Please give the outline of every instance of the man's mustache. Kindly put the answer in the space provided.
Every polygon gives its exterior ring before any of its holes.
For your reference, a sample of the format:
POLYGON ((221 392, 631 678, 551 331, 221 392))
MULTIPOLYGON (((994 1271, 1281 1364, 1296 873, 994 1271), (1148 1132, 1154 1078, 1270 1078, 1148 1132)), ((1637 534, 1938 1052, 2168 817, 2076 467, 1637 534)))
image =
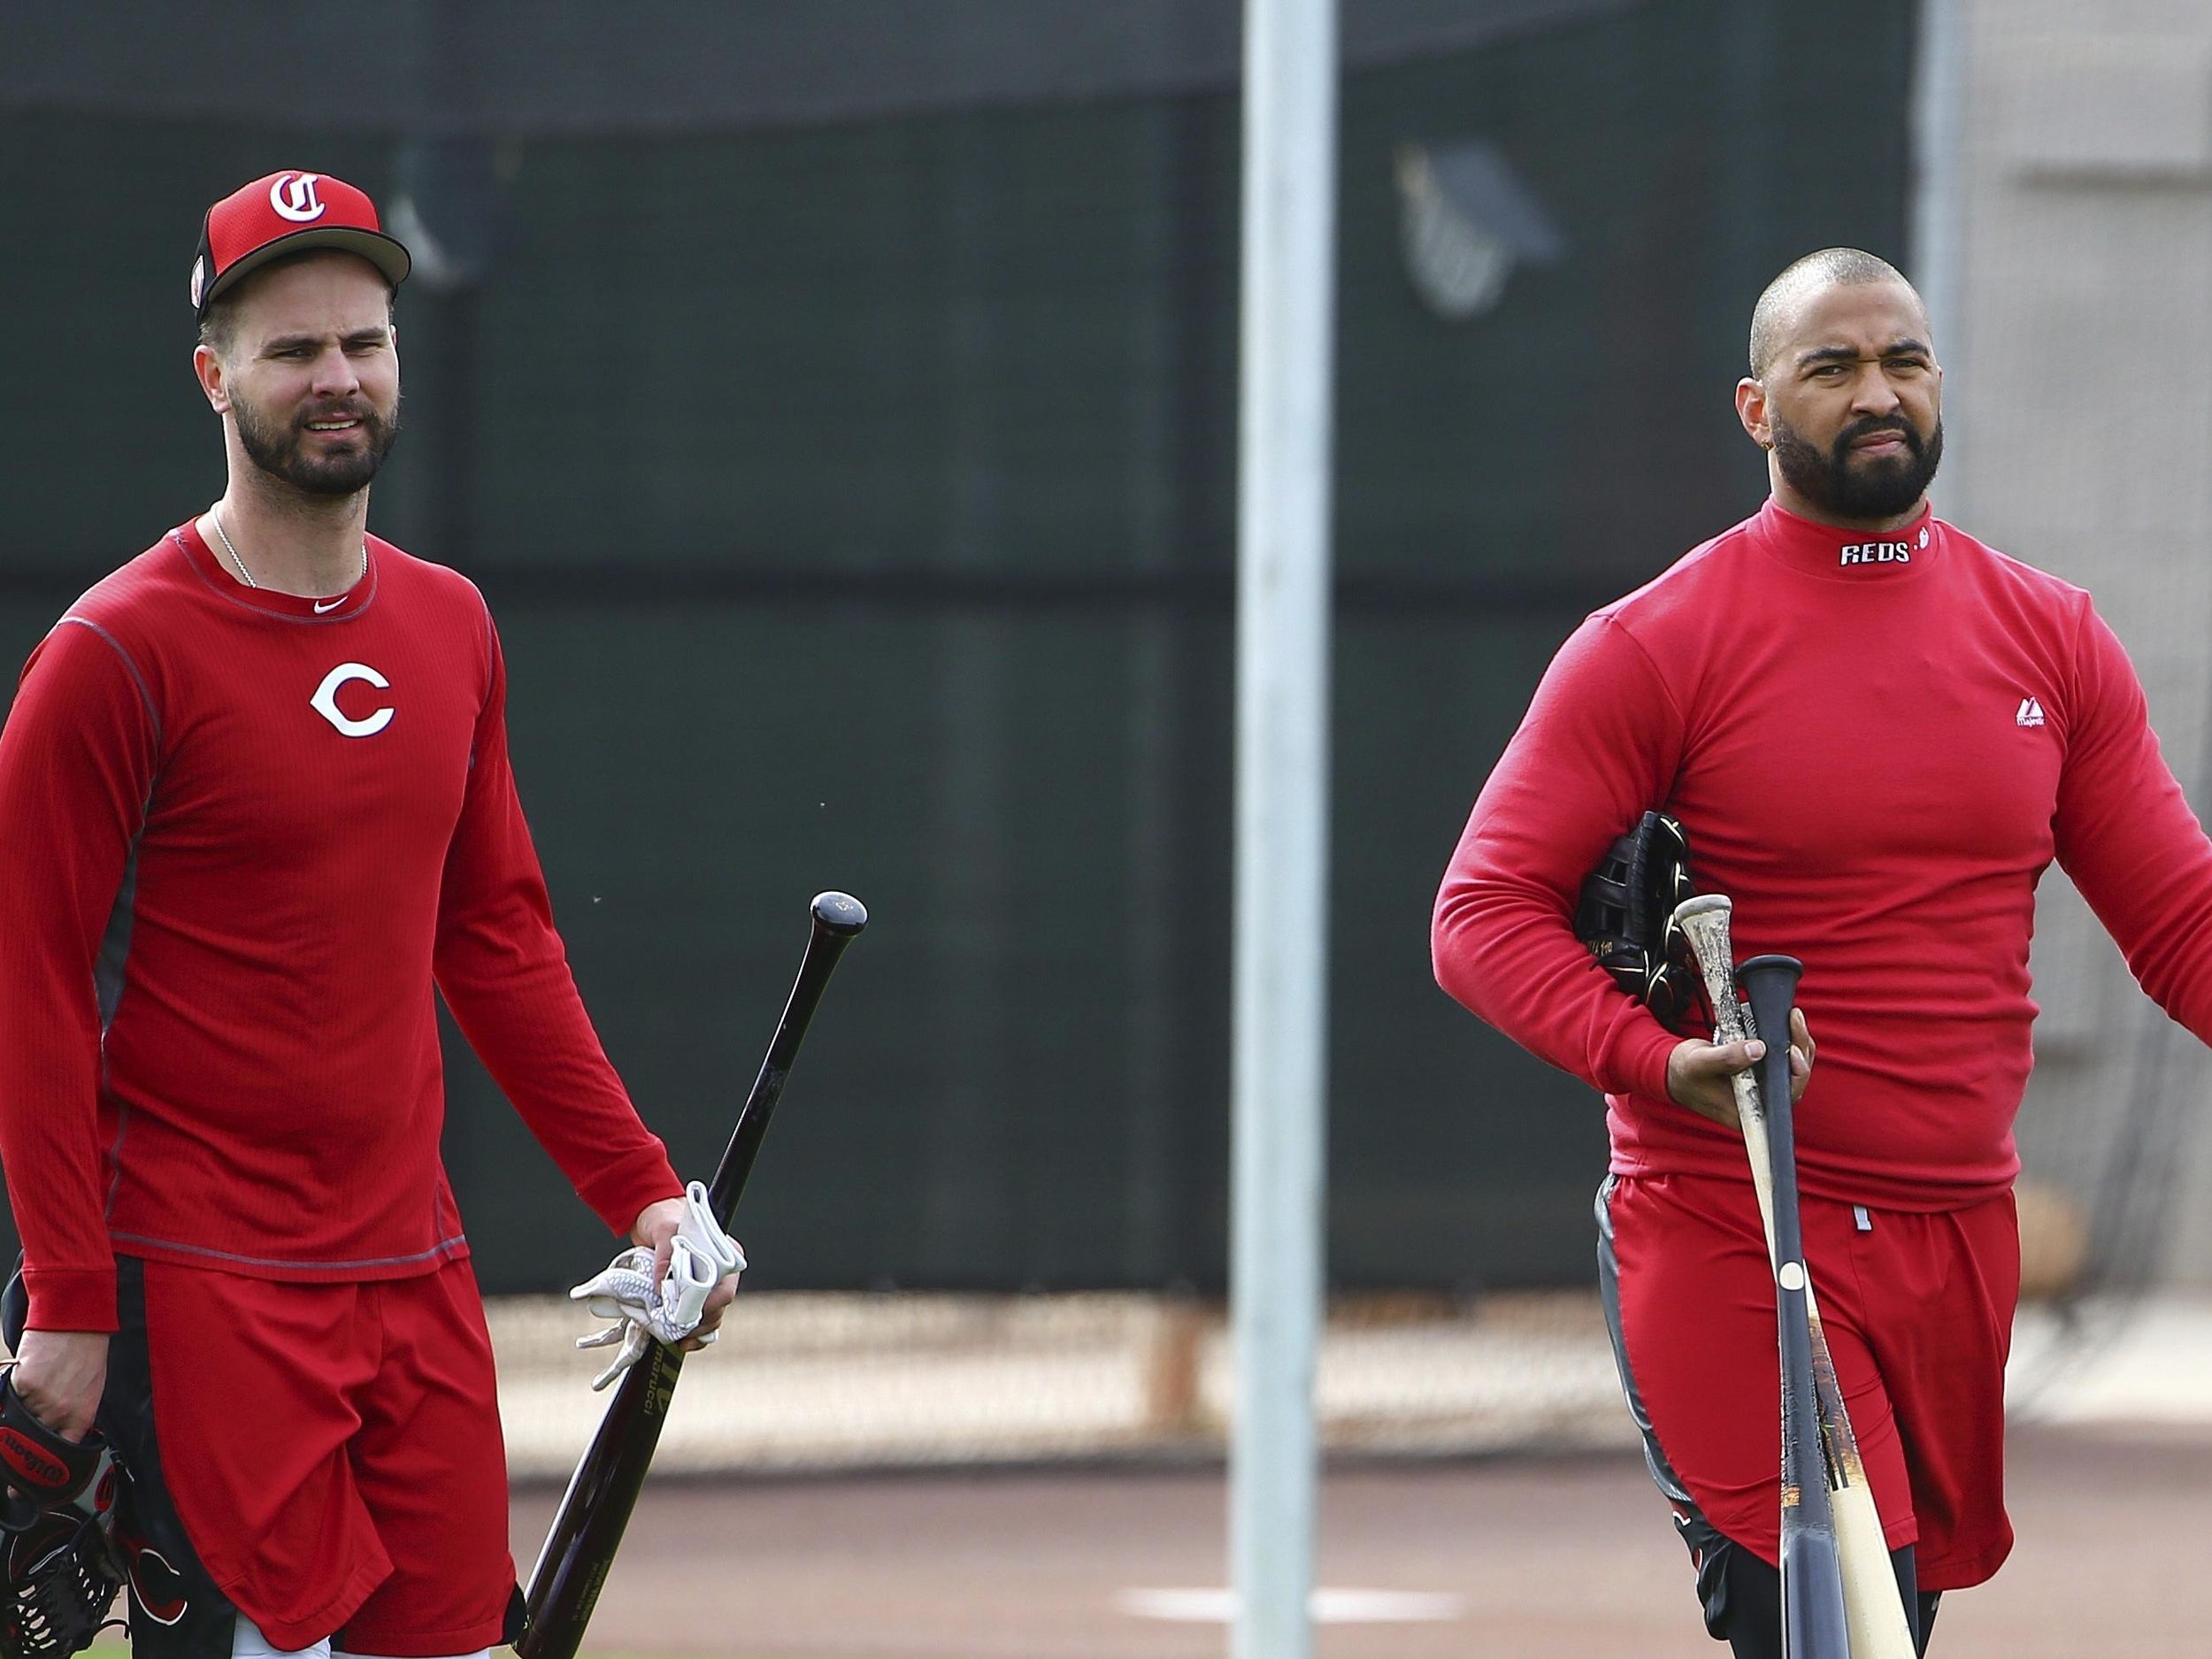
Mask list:
POLYGON ((1907 419, 1901 417, 1874 418, 1870 417, 1847 427, 1839 435, 1834 447, 1836 455, 1841 458, 1859 439, 1878 433, 1893 432, 1900 435, 1916 456, 1922 454, 1924 447, 1921 436, 1907 419))

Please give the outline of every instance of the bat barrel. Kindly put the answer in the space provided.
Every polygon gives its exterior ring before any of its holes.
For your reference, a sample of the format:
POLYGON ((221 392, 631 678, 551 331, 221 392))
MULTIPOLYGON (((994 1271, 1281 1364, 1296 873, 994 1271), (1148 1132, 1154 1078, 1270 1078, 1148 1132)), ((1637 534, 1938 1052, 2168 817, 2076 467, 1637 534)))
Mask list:
MULTIPOLYGON (((651 1463, 683 1364, 682 1350, 655 1341, 623 1377, 554 1518, 526 1595, 526 1629, 516 1647, 519 1659, 573 1659, 651 1463)), ((827 891, 810 902, 811 932, 796 979, 724 1156, 709 1187, 710 1208, 726 1228, 795 1056, 841 955, 868 923, 866 909, 849 895, 827 891)))
POLYGON ((1724 1043, 1742 1041, 1748 1033, 1736 991, 1731 930, 1732 902, 1724 895, 1703 895, 1686 900, 1674 910, 1670 921, 1688 940, 1703 979, 1716 1020, 1715 1041, 1724 1043))
POLYGON ((709 1206, 719 1223, 727 1227, 765 1134, 792 1066, 841 956, 868 923, 867 911, 857 899, 833 890, 817 895, 809 905, 812 928, 801 966, 757 1078, 738 1118, 732 1137, 708 1187, 709 1206))
POLYGON ((857 899, 841 892, 832 890, 818 894, 810 902, 810 910, 816 925, 830 933, 849 936, 857 934, 868 923, 868 912, 857 899))

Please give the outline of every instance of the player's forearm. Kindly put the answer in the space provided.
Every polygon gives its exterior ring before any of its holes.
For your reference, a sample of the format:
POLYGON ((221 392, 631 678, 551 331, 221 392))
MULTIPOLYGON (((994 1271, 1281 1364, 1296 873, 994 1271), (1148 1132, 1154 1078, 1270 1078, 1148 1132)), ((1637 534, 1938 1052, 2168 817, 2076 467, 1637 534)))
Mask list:
POLYGON ((98 1119, 100 1036, 90 968, 42 970, 23 952, 35 932, 26 926, 13 934, 14 951, 0 948, 0 1167, 4 1167, 11 1208, 26 1255, 27 1279, 35 1310, 55 1328, 108 1329, 114 1319, 113 1258, 104 1220, 105 1197, 98 1119))
MULTIPOLYGON (((11 1208, 26 1256, 26 1280, 35 1316, 54 1329, 103 1330, 113 1328, 115 1299, 112 1252, 104 1219, 106 1194, 99 1121, 101 1018, 88 939, 98 938, 101 927, 68 900, 74 890, 96 888, 99 875, 65 866, 90 857, 86 843, 25 839, 0 846, 0 1166, 4 1166, 11 1208)), ((11 810, 0 779, 0 815, 11 810)))
POLYGON ((1549 780, 1541 757, 1525 752, 1525 730, 1487 783, 1440 887, 1431 927, 1432 963, 1440 987, 1523 1048, 1602 1091, 1665 1097, 1665 1060, 1677 1039, 1608 977, 1572 930, 1572 895, 1606 847, 1636 815, 1609 800, 1577 801, 1564 782, 1549 780))
POLYGON ((2116 637, 2093 613, 2085 618, 2079 650, 2078 705, 2059 791, 2054 829, 2057 856, 2113 937, 2147 994, 2201 1039, 2212 1042, 2212 978, 2201 944, 2212 929, 2212 846, 2158 747, 2139 685, 2116 637))
POLYGON ((2212 849, 2176 786, 2166 797, 2153 785, 2135 795, 2134 821, 2115 836, 2091 839, 2070 857, 2062 849, 2062 862, 2123 952, 2131 972, 2153 1000, 2200 1039, 2212 1043, 2212 977, 2201 945, 2212 926, 2212 849))
POLYGON ((558 944, 509 929, 500 950, 455 948, 440 953, 439 986, 471 1046, 531 1131, 595 1214, 618 1235, 625 1233, 645 1205, 682 1192, 662 1143, 641 1122, 594 1030, 558 944))
POLYGON ((34 1320, 53 1329, 106 1331, 115 1326, 115 1281, 112 1249, 104 1225, 94 1067, 55 1052, 60 1043, 25 1040, 25 1015, 35 1013, 18 1004, 0 1025, 0 1160, 6 1172, 9 1203, 24 1250, 26 1283, 34 1320))
POLYGON ((1613 984, 1572 933, 1566 918, 1543 900, 1462 872, 1455 865, 1439 896, 1432 935, 1432 961, 1439 985, 1471 1010, 1536 1056, 1602 1091, 1666 1098, 1666 1062, 1679 1040, 1613 984))
POLYGON ((96 1029, 54 1005, 53 996, 28 995, 19 986, 0 987, 0 1164, 5 1171, 10 1205, 25 1254, 25 1279, 35 1320, 52 1329, 111 1331, 116 1323, 113 1252, 104 1221, 104 1198, 96 1110, 96 1029))

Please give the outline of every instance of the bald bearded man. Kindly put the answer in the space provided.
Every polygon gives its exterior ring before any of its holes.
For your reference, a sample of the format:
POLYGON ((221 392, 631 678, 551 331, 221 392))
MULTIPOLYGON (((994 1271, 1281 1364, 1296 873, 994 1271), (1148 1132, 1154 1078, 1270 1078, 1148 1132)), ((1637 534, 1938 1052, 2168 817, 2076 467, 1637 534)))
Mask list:
POLYGON ((1733 897, 1737 950, 1801 956, 1797 1141, 1807 1262, 1917 1643, 1924 1654, 1939 1594, 1989 1578, 2013 1543, 2003 1501, 2003 1378, 2019 1279, 2012 1125, 2031 1070, 2029 949, 2036 882, 2055 858, 2090 901, 2150 995, 2200 1038, 2212 1037, 2212 963, 2193 946, 2212 922, 2212 849, 2159 751, 2137 674, 2085 592, 1995 551, 1932 514, 1927 491, 1942 454, 1941 375, 1924 303, 1899 271, 1870 253, 1839 247, 1797 260, 1760 297, 1735 404, 1743 430, 1767 453, 1771 495, 1759 511, 1586 620, 1562 649, 1477 803, 1438 895, 1432 941, 1438 981, 1484 1020, 1606 1094, 1611 1159, 1597 1204, 1601 1287, 1623 1380, 1654 1472, 1694 1557, 1707 1627, 1744 1659, 1779 1659, 1777 1367, 1774 1284, 1729 1086, 1757 1047, 1683 1038, 1619 988, 1573 933, 1578 890, 1614 841, 1656 808, 1685 826, 1701 887, 1733 897))

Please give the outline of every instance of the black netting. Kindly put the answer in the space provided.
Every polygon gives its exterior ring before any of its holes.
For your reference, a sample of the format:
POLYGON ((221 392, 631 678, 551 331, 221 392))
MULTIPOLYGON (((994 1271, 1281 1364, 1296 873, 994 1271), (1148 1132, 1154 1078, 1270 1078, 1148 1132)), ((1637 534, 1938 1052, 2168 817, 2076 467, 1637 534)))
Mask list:
MULTIPOLYGON (((496 29, 503 9, 396 5, 333 26, 305 7, 194 8, 196 56, 89 5, 17 19, 0 61, 0 194, 19 234, 2 279, 17 342, 0 432, 13 484, 0 554, 0 655, 17 662, 72 593, 206 503, 222 487, 216 431, 188 374, 187 271, 204 204, 274 166, 325 168, 379 192, 426 257, 400 301, 409 426, 376 499, 379 531, 478 578, 502 618, 511 665, 516 764, 579 972, 612 1053, 688 1171, 711 1164, 796 960, 810 894, 846 887, 876 916, 826 1009, 750 1192, 742 1234, 775 1238, 755 1281, 780 1286, 1217 1284, 1225 1236, 1238 129, 1232 7, 1029 5, 1023 28, 985 27, 1002 6, 776 8, 774 52, 721 73, 645 29, 653 9, 529 9, 530 26, 496 29), (768 82, 789 98, 741 120, 697 99, 768 82), (927 50, 886 18, 943 11, 927 50)), ((1345 1284, 1549 1283, 1587 1277, 1586 1196, 1604 1158, 1596 1103, 1448 1003, 1427 976, 1428 904, 1461 820, 1549 654, 1581 615, 1755 505, 1762 478, 1728 407, 1752 297, 1792 256, 1839 241, 1898 254, 1905 219, 1909 6, 1761 9, 1705 0, 1488 7, 1409 4, 1348 10, 1340 212, 1332 1267, 1345 1284), (1806 65, 1850 97, 1822 115, 1806 101, 1806 65)), ((449 1152, 488 1287, 546 1288, 604 1244, 471 1064, 457 1055, 449 1152)))

